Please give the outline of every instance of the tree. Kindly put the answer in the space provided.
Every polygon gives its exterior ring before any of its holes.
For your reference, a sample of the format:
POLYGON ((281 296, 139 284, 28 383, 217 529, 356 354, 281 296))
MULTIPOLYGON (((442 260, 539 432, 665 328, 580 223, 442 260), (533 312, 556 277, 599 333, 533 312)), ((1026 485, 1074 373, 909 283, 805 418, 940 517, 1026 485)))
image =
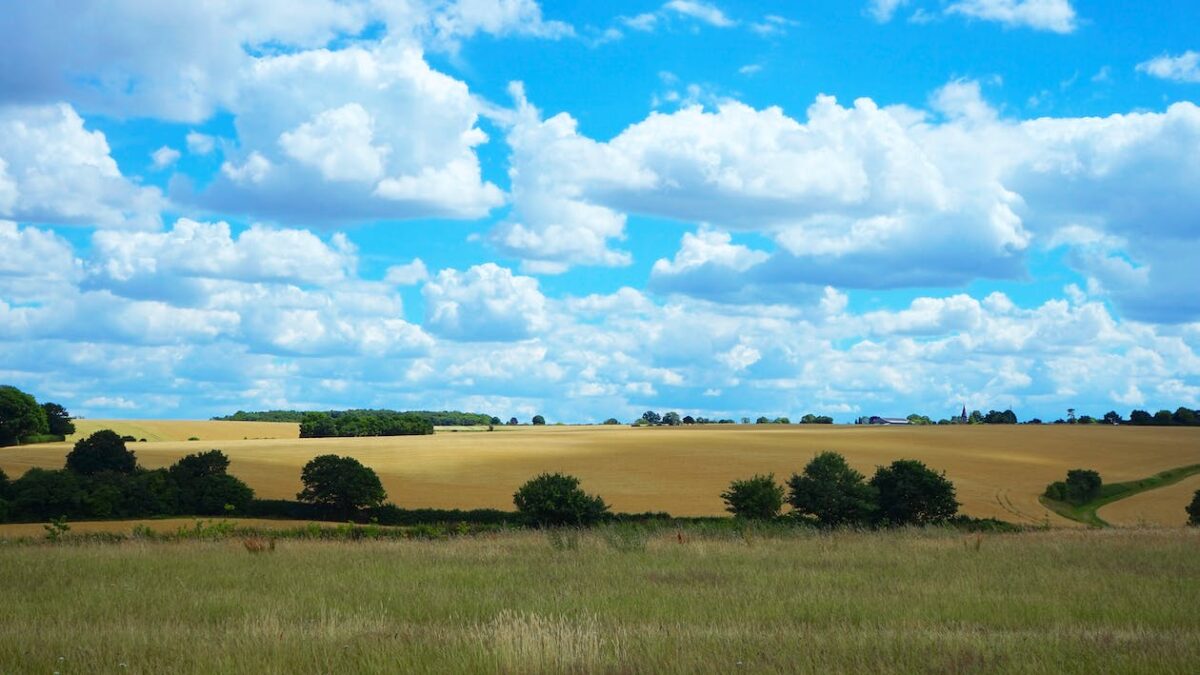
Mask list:
POLYGON ((1075 408, 1068 408, 1067 411, 1068 412, 1067 419, 1067 424, 1074 424, 1077 422, 1075 414, 1075 408))
POLYGON ((1153 418, 1146 410, 1135 409, 1130 414, 1129 420, 1131 425, 1148 425, 1153 422, 1153 418))
POLYGON ((681 424, 681 418, 678 412, 671 411, 662 416, 662 423, 669 426, 677 426, 681 424))
POLYGON ((1067 501, 1077 505, 1081 505, 1099 497, 1102 485, 1101 476, 1095 470, 1074 469, 1069 471, 1068 470, 1064 493, 1067 501))
POLYGON ((983 416, 979 410, 973 410, 970 414, 968 418, 968 424, 982 424, 984 420, 983 416))
POLYGON ((1179 407, 1172 416, 1173 421, 1175 424, 1191 426, 1197 424, 1197 418, 1196 414, 1193 410, 1183 407, 1179 407))
POLYGON ((879 509, 876 515, 877 520, 890 525, 921 525, 943 521, 955 515, 959 505, 955 498, 955 489, 952 483, 941 474, 935 473, 918 460, 897 460, 887 467, 879 467, 869 483, 878 491, 877 501, 879 509))
POLYGON ((0 386, 0 446, 18 444, 23 437, 48 433, 48 424, 45 411, 36 401, 34 397, 12 386, 0 386))
POLYGON ((580 487, 580 480, 576 477, 559 473, 543 473, 523 484, 514 494, 514 504, 520 513, 539 526, 560 526, 564 525, 587 526, 599 521, 608 513, 608 507, 600 497, 586 494, 580 487))
POLYGON ((929 425, 933 424, 932 420, 927 416, 914 413, 907 416, 909 423, 913 425, 929 425))
POLYGON ((338 425, 328 413, 320 412, 309 412, 304 414, 299 426, 299 437, 304 438, 322 438, 335 437, 339 435, 338 425))
POLYGON ((803 416, 800 421, 801 424, 833 424, 833 417, 816 415, 810 413, 803 416))
POLYGON ((781 416, 772 420, 772 424, 777 424, 790 425, 791 423, 789 418, 785 416, 781 416))
POLYGON ((1003 411, 990 410, 984 417, 982 421, 986 424, 1017 424, 1018 422, 1016 415, 1011 409, 1003 411))
POLYGON ((342 515, 351 515, 361 508, 379 506, 387 496, 376 473, 352 457, 341 457, 332 454, 315 457, 302 468, 301 480, 304 487, 297 495, 298 500, 327 507, 342 515))
POLYGON ((66 469, 81 475, 92 475, 107 471, 129 474, 134 472, 136 465, 135 453, 127 448, 121 436, 110 430, 100 430, 77 442, 66 458, 66 469))
POLYGON ((681 421, 685 425, 692 425, 697 423, 696 419, 689 415, 683 417, 681 421))
POLYGON ((240 480, 228 474, 229 459, 222 451, 214 449, 207 452, 187 455, 176 462, 168 471, 178 490, 178 508, 181 513, 192 515, 218 515, 227 511, 230 505, 236 513, 245 511, 254 495, 253 490, 240 480))
POLYGON ((769 424, 771 421, 767 416, 761 416, 756 419, 755 424, 769 424))
POLYGON ((823 527, 836 527, 863 524, 869 521, 876 510, 877 491, 866 483, 863 475, 849 466, 842 455, 827 451, 819 454, 810 461, 801 474, 794 474, 787 482, 789 489, 788 499, 797 516, 812 520, 823 527))
POLYGON ((618 425, 621 423, 615 418, 608 418, 602 423, 605 425, 618 425))
POLYGON ((642 414, 641 419, 645 420, 648 424, 657 425, 661 423, 662 417, 656 412, 652 410, 648 410, 642 414))
POLYGON ((773 473, 766 475, 756 475, 746 480, 735 480, 721 496, 726 504, 726 510, 737 518, 751 520, 770 520, 778 517, 784 501, 784 488, 775 482, 773 473))
POLYGON ((1197 490, 1193 497, 1192 502, 1185 508, 1189 516, 1189 525, 1200 526, 1200 490, 1197 490))
POLYGON ((534 415, 531 421, 531 425, 545 425, 546 423, 545 418, 541 415, 534 415))
POLYGON ((33 519, 45 519, 63 517, 75 517, 83 514, 85 493, 82 488, 80 476, 72 472, 64 470, 49 470, 35 467, 30 469, 17 480, 13 482, 11 508, 14 514, 21 517, 33 519))
POLYGON ((515 417, 511 417, 509 421, 507 423, 508 426, 515 426, 519 425, 519 420, 515 417))
POLYGON ((489 424, 493 426, 497 426, 502 424, 502 420, 498 417, 494 416, 490 418, 489 424))
POLYGON ((1103 417, 1103 421, 1108 424, 1117 425, 1121 424, 1123 420, 1120 414, 1115 411, 1110 411, 1105 413, 1103 417))
POLYGON ((1153 424, 1163 426, 1167 426, 1173 424, 1173 417, 1171 411, 1163 409, 1155 413, 1153 420, 1153 424))
POLYGON ((67 410, 62 406, 56 403, 48 402, 41 405, 44 411, 47 419, 48 427, 48 433, 57 436, 68 436, 75 433, 76 429, 67 410))

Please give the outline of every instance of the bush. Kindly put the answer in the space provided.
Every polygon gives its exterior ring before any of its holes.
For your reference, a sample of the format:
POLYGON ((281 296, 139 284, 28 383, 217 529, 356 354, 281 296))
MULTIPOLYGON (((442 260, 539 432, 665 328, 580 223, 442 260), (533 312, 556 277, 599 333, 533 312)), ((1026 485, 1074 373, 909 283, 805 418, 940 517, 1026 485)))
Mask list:
POLYGON ((579 486, 579 478, 558 473, 551 474, 543 473, 525 483, 514 494, 514 503, 518 511, 533 523, 540 526, 555 526, 568 525, 583 526, 595 524, 606 516, 609 508, 600 497, 586 494, 579 486))
POLYGON ((784 488, 775 482, 773 473, 766 475, 756 475, 748 479, 733 481, 725 492, 720 495, 726 504, 726 510, 737 518, 751 520, 770 520, 778 517, 783 504, 784 488))
POLYGON ((1076 469, 1068 471, 1065 483, 1065 500, 1076 505, 1081 505, 1099 497, 1102 485, 1102 481, 1099 473, 1093 470, 1076 469))
POLYGON ((47 434, 33 434, 25 436, 20 439, 20 444, 32 444, 45 443, 62 442, 66 440, 65 435, 47 434))
POLYGON ((131 474, 136 466, 136 458, 134 453, 126 448, 125 441, 117 434, 110 430, 101 430, 77 442, 66 458, 66 469, 81 475, 91 475, 106 471, 131 474))
POLYGON ((935 473, 918 460, 897 460, 887 467, 879 467, 869 483, 878 491, 876 521, 891 525, 922 525, 942 522, 954 516, 959 505, 955 498, 955 489, 952 483, 941 474, 935 473))
POLYGON ((1188 525, 1200 526, 1200 490, 1197 490, 1193 497, 1192 502, 1185 509, 1189 516, 1188 525))
POLYGON ((823 452, 815 457, 805 468, 802 475, 794 475, 788 480, 789 502, 797 515, 825 527, 835 527, 859 525, 869 523, 877 509, 877 491, 865 482, 865 477, 848 465, 844 457, 834 452, 823 452))
POLYGON ((301 477, 304 488, 296 497, 301 501, 323 505, 341 514, 350 515, 362 508, 380 505, 387 496, 376 473, 353 458, 333 455, 322 455, 311 460, 303 467, 301 477))
POLYGON ((1057 481, 1048 485, 1044 493, 1044 496, 1049 499, 1059 501, 1067 501, 1067 492, 1066 483, 1063 481, 1057 481))

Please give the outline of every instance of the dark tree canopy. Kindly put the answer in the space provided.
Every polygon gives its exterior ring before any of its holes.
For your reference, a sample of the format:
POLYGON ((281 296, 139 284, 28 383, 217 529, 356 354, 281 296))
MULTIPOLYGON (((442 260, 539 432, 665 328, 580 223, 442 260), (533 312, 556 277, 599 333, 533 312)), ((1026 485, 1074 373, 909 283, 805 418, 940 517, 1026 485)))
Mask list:
POLYGON ((541 415, 534 415, 531 421, 531 425, 545 425, 546 423, 545 418, 541 415))
POLYGON ((216 515, 224 513, 231 509, 235 512, 244 512, 253 498, 253 490, 240 480, 227 474, 229 459, 223 452, 214 449, 203 453, 191 454, 180 459, 168 471, 179 491, 178 512, 194 515, 216 515))
POLYGON ((1197 490, 1190 504, 1185 509, 1189 516, 1189 525, 1200 526, 1200 490, 1197 490))
POLYGON ((509 421, 507 423, 508 426, 515 426, 519 425, 519 420, 515 417, 511 417, 509 421))
POLYGON ((897 460, 887 467, 879 467, 869 483, 878 493, 877 502, 879 509, 876 514, 877 521, 892 525, 921 525, 945 521, 957 513, 958 503, 955 498, 955 489, 952 483, 941 474, 936 473, 917 460, 897 460))
POLYGON ((48 402, 41 405, 46 415, 48 426, 48 433, 52 435, 63 436, 68 436, 75 433, 75 427, 67 410, 62 406, 56 403, 48 402))
POLYGON ((135 453, 127 449, 123 438, 111 430, 100 430, 77 442, 66 458, 66 469, 81 475, 92 475, 102 472, 132 473, 136 467, 135 453))
POLYGON ((349 411, 315 412, 305 413, 300 424, 300 437, 305 438, 382 436, 427 435, 434 432, 433 421, 416 413, 403 413, 387 410, 347 410, 349 411))
POLYGON ((48 424, 45 411, 37 402, 33 396, 9 385, 2 385, 0 389, 0 445, 16 445, 23 437, 48 433, 48 424))
POLYGON ((789 501, 798 516, 813 520, 824 527, 839 527, 865 524, 871 520, 877 509, 875 488, 867 484, 863 475, 849 466, 843 456, 834 452, 823 452, 810 461, 801 474, 792 476, 788 481, 789 501))
POLYGON ((669 426, 677 426, 681 424, 682 420, 678 412, 672 411, 664 414, 662 418, 662 423, 669 426))
POLYGON ((733 481, 725 492, 720 495, 726 504, 726 510, 738 518, 750 520, 770 520, 778 517, 783 504, 784 488, 776 483, 773 474, 767 475, 756 475, 748 479, 733 481))
POLYGON ((556 526, 569 525, 582 526, 594 524, 603 518, 609 509, 600 497, 586 494, 580 487, 580 481, 577 477, 556 473, 552 474, 544 473, 523 484, 514 495, 514 504, 519 512, 535 524, 542 526, 556 526))
POLYGON ((1074 469, 1068 471, 1065 483, 1065 496, 1067 501, 1077 505, 1081 505, 1099 497, 1102 485, 1102 480, 1100 474, 1094 470, 1074 469))
POLYGON ((656 425, 662 422, 662 417, 656 412, 652 410, 647 410, 640 418, 652 425, 656 425))
POLYGON ((608 418, 602 423, 605 425, 618 425, 621 423, 615 418, 608 418))
POLYGON ((323 455, 314 458, 303 467, 301 477, 303 489, 297 496, 298 500, 329 507, 342 514, 351 514, 361 508, 379 506, 387 496, 376 473, 353 458, 333 455, 323 455))

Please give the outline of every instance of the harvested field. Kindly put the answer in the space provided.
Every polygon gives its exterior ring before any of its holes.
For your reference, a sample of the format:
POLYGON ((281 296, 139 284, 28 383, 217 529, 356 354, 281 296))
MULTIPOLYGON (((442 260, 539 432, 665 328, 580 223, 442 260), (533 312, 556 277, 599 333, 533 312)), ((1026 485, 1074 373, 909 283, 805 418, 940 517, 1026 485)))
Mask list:
POLYGON ((299 437, 299 425, 295 423, 267 422, 192 421, 184 420, 103 420, 82 419, 75 421, 76 433, 66 441, 73 442, 101 429, 110 429, 121 435, 149 441, 185 441, 194 436, 202 441, 215 441, 253 439, 295 439, 299 437))
MULTIPOLYGON (((673 428, 585 427, 522 427, 501 432, 443 432, 430 436, 378 438, 241 440, 138 443, 132 446, 144 467, 165 467, 186 454, 218 447, 232 457, 231 471, 248 482, 262 498, 293 498, 299 489, 299 469, 315 455, 331 453, 353 456, 378 472, 392 501, 403 507, 470 508, 511 508, 511 495, 522 482, 542 471, 565 471, 581 477, 584 488, 605 498, 614 508, 624 511, 667 511, 676 515, 723 515, 720 493, 732 479, 773 471, 780 480, 799 470, 820 450, 835 450, 845 455, 853 466, 869 475, 876 466, 901 458, 916 458, 953 479, 966 514, 1019 522, 1076 525, 1047 511, 1037 499, 1049 482, 1062 479, 1069 468, 1096 468, 1107 482, 1137 479, 1167 469, 1200 462, 1200 428, 1081 426, 866 427, 842 426, 733 426, 673 428)), ((0 466, 13 478, 31 466, 59 467, 69 447, 66 443, 0 449, 0 466)), ((1139 496, 1149 523, 1178 524, 1174 493, 1154 491, 1139 496)), ((256 425, 252 423, 193 422, 190 430, 203 438, 206 425, 256 425)))

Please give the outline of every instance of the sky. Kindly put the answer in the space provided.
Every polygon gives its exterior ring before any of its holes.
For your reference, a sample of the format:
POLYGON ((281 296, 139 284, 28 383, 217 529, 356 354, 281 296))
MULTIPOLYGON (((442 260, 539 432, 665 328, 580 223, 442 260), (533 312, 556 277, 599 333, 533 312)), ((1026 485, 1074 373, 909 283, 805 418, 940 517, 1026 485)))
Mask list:
POLYGON ((557 2, 528 0, 215 0, 208 3, 0 1, 0 379, 87 417, 200 418, 241 410, 350 408, 457 409, 566 422, 629 421, 648 409, 709 417, 832 415, 835 419, 1012 408, 1021 419, 1200 406, 1200 3, 1081 0, 850 0, 557 2))

